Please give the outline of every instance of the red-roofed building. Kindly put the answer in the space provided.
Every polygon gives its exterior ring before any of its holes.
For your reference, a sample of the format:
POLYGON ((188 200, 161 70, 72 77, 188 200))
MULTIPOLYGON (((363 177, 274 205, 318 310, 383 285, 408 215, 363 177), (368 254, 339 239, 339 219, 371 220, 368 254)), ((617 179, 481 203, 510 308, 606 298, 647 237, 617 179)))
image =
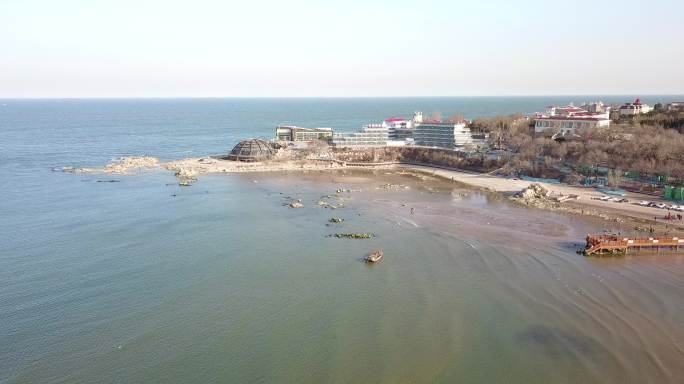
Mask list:
POLYGON ((630 103, 626 103, 618 108, 621 116, 632 116, 636 115, 650 112, 652 108, 646 104, 643 104, 641 100, 638 97, 634 102, 630 103))
POLYGON ((535 133, 541 135, 548 131, 559 132, 563 134, 574 134, 576 130, 583 129, 601 127, 605 127, 610 126, 609 109, 605 108, 602 102, 585 104, 581 107, 577 107, 572 104, 564 107, 557 107, 553 106, 547 109, 546 113, 536 113, 533 118, 535 122, 535 133))

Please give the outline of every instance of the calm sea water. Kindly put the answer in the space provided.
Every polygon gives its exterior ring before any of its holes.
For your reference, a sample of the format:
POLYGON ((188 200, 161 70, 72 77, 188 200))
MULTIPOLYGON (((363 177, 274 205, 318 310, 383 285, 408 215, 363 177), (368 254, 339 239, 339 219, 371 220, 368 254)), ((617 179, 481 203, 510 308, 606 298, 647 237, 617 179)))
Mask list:
MULTIPOLYGON (((63 166, 100 166, 119 156, 144 154, 169 159, 226 152, 243 137, 272 137, 275 126, 281 123, 350 129, 391 116, 410 116, 414 110, 476 117, 542 110, 546 105, 594 100, 598 97, 523 97, 513 98, 63 100, 0 100, 0 216, 0 382, 482 382, 538 383, 607 382, 678 382, 684 375, 684 258, 674 257, 597 260, 579 257, 572 251, 586 231, 600 229, 598 225, 559 215, 527 211, 453 185, 395 174, 209 175, 190 188, 181 188, 170 174, 159 171, 137 176, 72 175, 51 170, 63 166), (343 186, 361 190, 345 196, 345 207, 334 212, 315 205, 319 198, 343 186), (335 231, 373 231, 378 237, 367 242, 326 238, 335 231), (387 260, 370 268, 357 260, 376 248, 384 248, 387 260), (302 198, 306 208, 297 211, 282 206, 291 198, 302 198), (325 225, 332 214, 347 219, 340 230, 325 225), (375 189, 385 181, 409 186, 408 190, 375 189)), ((632 97, 600 97, 605 102, 624 102, 632 97)), ((648 97, 649 104, 682 97, 648 97)))

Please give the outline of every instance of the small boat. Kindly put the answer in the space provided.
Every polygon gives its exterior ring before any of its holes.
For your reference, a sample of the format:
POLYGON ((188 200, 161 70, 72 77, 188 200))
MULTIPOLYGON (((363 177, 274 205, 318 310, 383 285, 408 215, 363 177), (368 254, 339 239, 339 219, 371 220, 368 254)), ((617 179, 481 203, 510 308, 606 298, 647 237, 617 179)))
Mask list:
POLYGON ((364 262, 369 263, 374 263, 380 261, 383 257, 383 251, 381 250, 375 250, 374 252, 364 258, 364 262))

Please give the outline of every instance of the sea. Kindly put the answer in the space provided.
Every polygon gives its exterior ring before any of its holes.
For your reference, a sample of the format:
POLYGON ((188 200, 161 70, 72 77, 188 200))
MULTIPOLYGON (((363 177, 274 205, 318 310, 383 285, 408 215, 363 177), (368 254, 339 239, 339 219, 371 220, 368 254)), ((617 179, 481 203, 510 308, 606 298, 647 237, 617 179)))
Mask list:
MULTIPOLYGON (((684 257, 675 255, 636 255, 619 258, 587 258, 576 253, 587 233, 606 230, 630 231, 616 224, 514 206, 501 197, 431 176, 392 170, 205 175, 191 187, 181 187, 171 173, 160 170, 129 175, 65 173, 63 167, 100 167, 122 156, 153 156, 165 160, 227 153, 242 138, 272 138, 277 124, 350 130, 391 117, 411 117, 414 111, 469 118, 543 111, 547 106, 598 100, 624 104, 637 96, 609 96, 390 98, 0 99, 0 383, 672 383, 681 383, 684 377, 684 257), (384 259, 375 265, 363 264, 362 258, 378 248, 384 250, 384 259), (334 233, 373 233, 372 239, 336 239, 334 233), (288 208, 287 203, 301 198, 304 208, 288 208), (329 223, 334 216, 345 220, 341 223, 329 223)), ((646 96, 641 99, 651 105, 684 98, 680 96, 646 96)))

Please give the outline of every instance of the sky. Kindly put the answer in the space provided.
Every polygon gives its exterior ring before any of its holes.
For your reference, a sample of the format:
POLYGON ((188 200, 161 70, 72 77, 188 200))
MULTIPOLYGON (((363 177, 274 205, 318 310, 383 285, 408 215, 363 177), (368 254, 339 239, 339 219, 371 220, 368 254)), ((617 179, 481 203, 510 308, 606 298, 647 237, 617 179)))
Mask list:
POLYGON ((0 98, 29 97, 269 97, 436 96, 618 94, 684 94, 684 0, 612 0, 571 2, 531 0, 460 1, 348 0, 343 1, 267 0, 234 1, 230 0, 0 0, 0 98))

